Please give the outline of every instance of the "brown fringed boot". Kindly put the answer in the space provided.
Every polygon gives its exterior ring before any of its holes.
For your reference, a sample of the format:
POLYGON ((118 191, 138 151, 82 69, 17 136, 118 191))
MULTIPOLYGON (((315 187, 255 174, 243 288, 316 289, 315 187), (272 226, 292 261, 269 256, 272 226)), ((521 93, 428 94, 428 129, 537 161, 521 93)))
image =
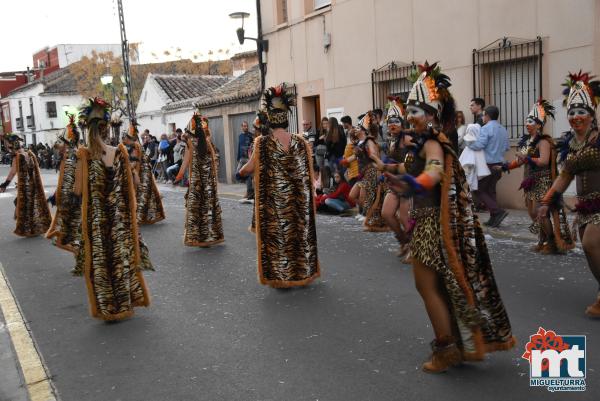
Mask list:
POLYGON ((588 317, 593 318, 600 318, 600 295, 599 293, 595 303, 587 307, 585 313, 588 317))
POLYGON ((453 336, 447 336, 440 339, 436 339, 431 342, 431 346, 433 351, 429 361, 425 362, 422 366, 423 371, 430 373, 441 373, 446 371, 450 367, 458 365, 462 362, 462 355, 453 336))

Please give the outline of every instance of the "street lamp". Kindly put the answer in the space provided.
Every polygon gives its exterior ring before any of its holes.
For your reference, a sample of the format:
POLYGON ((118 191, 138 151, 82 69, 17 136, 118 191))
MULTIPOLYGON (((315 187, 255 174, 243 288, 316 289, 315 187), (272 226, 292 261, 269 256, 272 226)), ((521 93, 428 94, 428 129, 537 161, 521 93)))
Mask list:
MULTIPOLYGON (((236 30, 236 32, 240 45, 243 45, 245 39, 252 40, 257 43, 257 52, 260 72, 261 80, 261 93, 265 87, 265 65, 263 61, 266 57, 266 52, 268 52, 268 40, 262 39, 261 31, 259 26, 259 33, 258 38, 246 37, 245 34, 244 23, 244 19, 249 17, 251 15, 246 12, 234 12, 228 15, 233 19, 242 19, 242 26, 236 30)), ((260 18, 259 23, 260 25, 260 18)))
POLYGON ((111 74, 107 73, 100 78, 101 79, 101 83, 105 86, 108 85, 112 85, 113 77, 111 74))

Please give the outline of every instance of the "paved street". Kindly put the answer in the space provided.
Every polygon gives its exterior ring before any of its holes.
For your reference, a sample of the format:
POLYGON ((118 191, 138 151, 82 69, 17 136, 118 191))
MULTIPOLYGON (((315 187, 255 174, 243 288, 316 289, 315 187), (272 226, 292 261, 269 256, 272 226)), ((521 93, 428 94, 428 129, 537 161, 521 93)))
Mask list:
MULTIPOLYGON (((0 199, 0 261, 62 401, 299 400, 511 400, 597 399, 600 392, 600 322, 587 319, 582 312, 592 302, 596 287, 580 250, 563 257, 534 255, 527 250, 531 243, 490 236, 488 243, 497 278, 519 345, 511 351, 493 354, 480 364, 469 363, 440 376, 421 373, 420 366, 428 355, 432 331, 420 299, 414 287, 411 269, 394 257, 395 241, 390 233, 364 233, 356 219, 318 216, 319 253, 323 272, 322 279, 304 289, 276 290, 257 284, 255 238, 246 231, 252 214, 249 205, 240 205, 232 194, 221 197, 226 244, 209 249, 183 247, 183 191, 161 186, 168 220, 141 229, 157 271, 145 274, 154 300, 149 309, 138 308, 135 317, 124 322, 108 324, 89 317, 83 279, 69 274, 74 258, 42 238, 22 239, 12 235, 14 189, 0 199), (578 394, 549 393, 543 388, 529 388, 529 365, 521 356, 525 343, 540 326, 565 334, 587 335, 587 392, 578 394)), ((48 191, 55 182, 55 176, 44 174, 48 191)), ((8 169, 2 165, 0 175, 3 179, 8 169)))

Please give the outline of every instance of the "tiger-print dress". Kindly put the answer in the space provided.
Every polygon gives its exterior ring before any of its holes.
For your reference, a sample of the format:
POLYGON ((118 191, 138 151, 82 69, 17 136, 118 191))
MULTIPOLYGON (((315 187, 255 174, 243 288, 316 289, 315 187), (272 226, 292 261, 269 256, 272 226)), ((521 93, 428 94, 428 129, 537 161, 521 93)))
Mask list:
POLYGON ((441 182, 427 194, 413 197, 413 206, 410 213, 415 222, 410 244, 413 263, 417 262, 435 270, 440 277, 447 297, 456 334, 465 360, 482 360, 487 352, 511 349, 515 344, 509 319, 497 288, 483 233, 479 224, 478 217, 473 211, 473 203, 469 187, 463 170, 450 142, 444 134, 435 132, 418 137, 415 152, 406 156, 405 165, 408 174, 417 176, 423 172, 425 167, 424 143, 430 139, 438 140, 444 151, 444 174, 441 182))
POLYGON ((14 160, 16 164, 17 176, 17 195, 15 201, 15 210, 14 217, 16 221, 16 227, 13 234, 25 237, 31 237, 45 234, 50 226, 51 220, 51 214, 46 199, 40 172, 36 156, 30 151, 16 153, 14 160))
POLYGON ((77 199, 73 193, 77 160, 77 148, 69 146, 63 156, 60 167, 58 183, 55 194, 56 202, 56 210, 50 228, 46 234, 46 237, 53 240, 53 244, 59 248, 75 253, 79 245, 80 237, 81 215, 81 209, 77 199))
POLYGON ((288 150, 284 149, 279 141, 271 135, 255 138, 253 157, 255 166, 254 174, 255 194, 255 223, 258 258, 258 276, 260 283, 276 288, 283 288, 307 285, 321 275, 318 257, 313 184, 312 157, 309 143, 300 136, 292 134, 288 150))
POLYGON ((140 182, 136 189, 137 207, 137 216, 139 224, 153 224, 165 219, 165 214, 160 193, 157 187, 150 160, 148 156, 143 154, 140 143, 135 142, 135 149, 139 159, 140 160, 136 163, 140 182))
POLYGON ((374 232, 386 232, 390 230, 382 216, 382 211, 383 201, 387 191, 384 183, 379 178, 380 175, 377 169, 372 165, 372 161, 367 156, 367 147, 368 141, 372 141, 379 150, 379 146, 373 138, 369 136, 359 145, 359 149, 363 150, 358 158, 360 171, 362 175, 361 180, 359 184, 365 192, 365 203, 364 201, 365 218, 363 225, 365 231, 374 232))
POLYGON ((186 196, 186 210, 184 234, 184 245, 206 247, 224 242, 223 228, 221 217, 221 209, 218 197, 217 186, 217 163, 214 149, 211 141, 207 139, 207 152, 201 159, 198 154, 197 139, 188 139, 188 147, 192 152, 188 170, 189 184, 186 196))
MULTIPOLYGON (((550 188, 558 175, 557 162, 557 153, 555 143, 551 136, 539 134, 533 137, 528 136, 523 138, 518 146, 518 151, 525 157, 540 158, 539 142, 543 140, 548 142, 551 150, 549 159, 550 163, 546 166, 531 165, 527 163, 524 164, 523 179, 519 189, 523 189, 526 206, 531 202, 539 202, 544 196, 550 188)), ((575 242, 570 230, 565 207, 554 207, 550 213, 550 219, 552 226, 553 234, 553 240, 559 251, 566 251, 575 248, 575 242)), ((534 234, 538 235, 538 240, 541 245, 547 240, 546 235, 540 226, 539 222, 535 221, 530 226, 530 231, 534 234)))
POLYGON ((87 148, 79 148, 78 157, 81 161, 83 181, 82 186, 82 245, 79 249, 76 271, 81 271, 85 278, 91 315, 102 320, 119 320, 132 316, 136 306, 149 306, 150 296, 141 270, 152 270, 146 251, 141 249, 136 214, 136 206, 134 186, 127 151, 123 145, 118 146, 112 167, 105 166, 102 160, 91 159, 87 148))

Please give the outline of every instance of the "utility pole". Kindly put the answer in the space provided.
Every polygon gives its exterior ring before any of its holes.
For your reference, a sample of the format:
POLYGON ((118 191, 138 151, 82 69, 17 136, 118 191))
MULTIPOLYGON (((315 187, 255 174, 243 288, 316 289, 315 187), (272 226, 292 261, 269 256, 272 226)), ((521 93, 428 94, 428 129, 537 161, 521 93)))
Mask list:
POLYGON ((135 119, 135 109, 132 102, 131 77, 129 54, 129 47, 126 35, 122 0, 117 0, 119 17, 121 39, 124 79, 125 79, 124 86, 124 90, 126 98, 128 115, 130 119, 135 119))

